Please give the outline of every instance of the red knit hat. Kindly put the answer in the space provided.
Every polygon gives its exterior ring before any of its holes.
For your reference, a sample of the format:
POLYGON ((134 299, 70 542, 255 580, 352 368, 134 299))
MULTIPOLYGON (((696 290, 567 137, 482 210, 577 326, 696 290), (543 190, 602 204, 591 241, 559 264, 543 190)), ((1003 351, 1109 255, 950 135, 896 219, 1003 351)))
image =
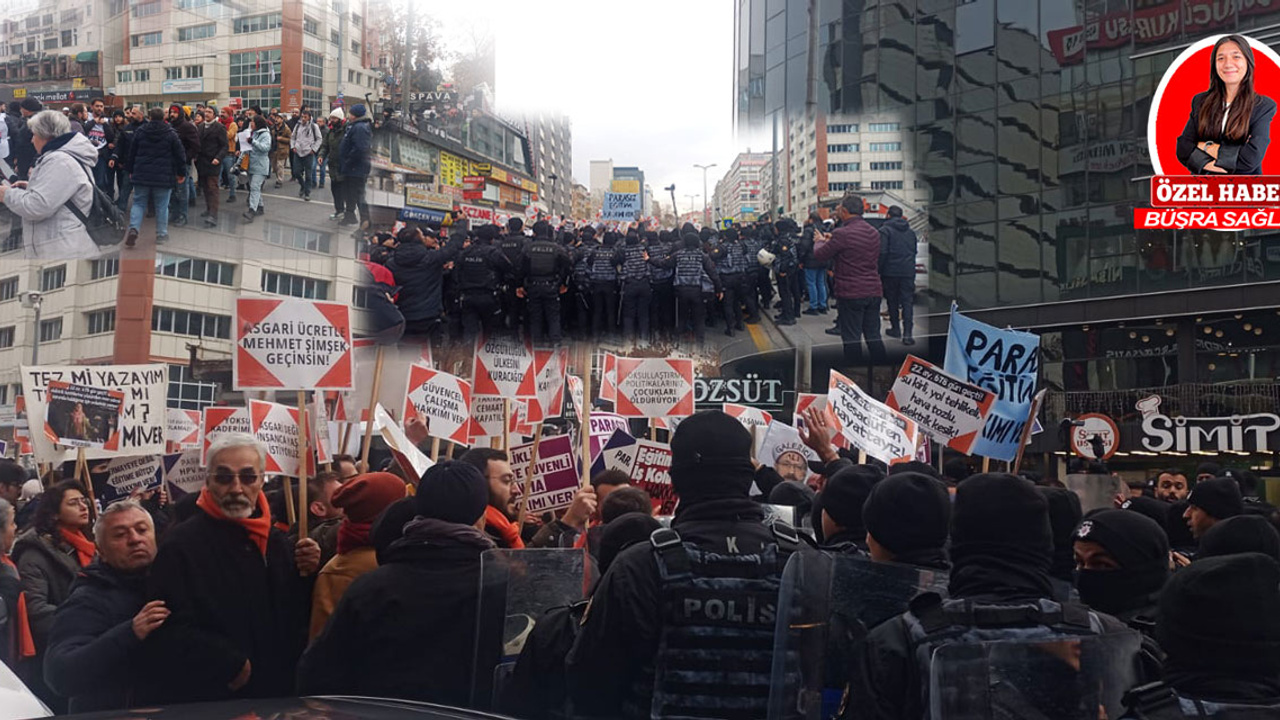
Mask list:
POLYGON ((343 509, 348 520, 355 523, 372 523, 387 506, 406 496, 406 483, 394 474, 383 472, 376 472, 359 475, 341 485, 332 495, 332 504, 337 507, 343 509))

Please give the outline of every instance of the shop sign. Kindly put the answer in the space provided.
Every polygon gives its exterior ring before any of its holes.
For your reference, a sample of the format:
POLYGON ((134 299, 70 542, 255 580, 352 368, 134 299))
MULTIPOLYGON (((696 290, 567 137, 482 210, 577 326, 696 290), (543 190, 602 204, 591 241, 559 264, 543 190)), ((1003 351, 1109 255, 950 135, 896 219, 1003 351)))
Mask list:
POLYGON ((480 207, 473 205, 459 205, 460 209, 466 217, 477 220, 494 221, 494 210, 491 208, 480 207))
POLYGON ((1081 457, 1097 460, 1106 460, 1111 458, 1119 447, 1119 430, 1114 420, 1104 414, 1090 413, 1078 416, 1075 420, 1083 425, 1072 425, 1070 437, 1071 450, 1081 457), (1094 449, 1090 441, 1095 436, 1102 441, 1103 455, 1100 459, 1095 456, 1094 449))
POLYGON ((784 384, 781 379, 745 378, 710 378, 694 377, 694 403, 700 408, 720 408, 724 403, 741 404, 757 408, 776 408, 780 409, 784 407, 784 384))
POLYGON ((1274 451, 1269 443, 1270 435, 1280 427, 1280 416, 1269 413, 1259 413, 1221 417, 1188 418, 1183 416, 1171 417, 1160 412, 1161 397, 1154 395, 1138 401, 1136 406, 1142 417, 1140 444, 1148 452, 1219 453, 1229 452, 1266 454, 1274 451))
POLYGON ((190 79, 175 79, 162 81, 161 89, 163 94, 175 94, 203 92, 204 88, 204 82, 203 78, 194 78, 190 79))
POLYGON ((452 198, 447 194, 434 191, 433 186, 418 184, 406 184, 405 189, 405 205, 422 208, 431 208, 447 210, 452 209, 452 198))

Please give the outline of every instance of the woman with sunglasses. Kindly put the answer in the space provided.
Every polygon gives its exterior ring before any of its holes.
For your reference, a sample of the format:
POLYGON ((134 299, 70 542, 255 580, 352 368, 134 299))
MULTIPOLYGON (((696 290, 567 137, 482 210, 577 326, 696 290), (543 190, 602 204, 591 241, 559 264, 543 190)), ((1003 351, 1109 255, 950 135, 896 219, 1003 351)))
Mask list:
POLYGON ((28 616, 36 652, 34 657, 26 658, 20 670, 30 688, 57 712, 57 705, 65 705, 65 700, 54 695, 43 682, 41 663, 57 607, 69 597, 71 586, 80 570, 91 562, 97 553, 90 531, 89 500, 79 482, 68 480, 52 485, 39 497, 33 527, 19 536, 14 545, 12 556, 17 565, 27 603, 28 616))

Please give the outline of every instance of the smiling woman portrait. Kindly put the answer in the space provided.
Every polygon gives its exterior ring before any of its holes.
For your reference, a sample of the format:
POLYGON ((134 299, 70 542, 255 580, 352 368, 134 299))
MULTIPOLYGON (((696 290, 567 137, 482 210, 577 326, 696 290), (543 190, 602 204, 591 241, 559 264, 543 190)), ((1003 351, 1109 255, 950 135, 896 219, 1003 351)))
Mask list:
POLYGON ((1262 164, 1269 142, 1270 125, 1277 108, 1275 100, 1257 93, 1255 86, 1255 57, 1247 39, 1239 35, 1225 35, 1215 43, 1211 59, 1209 90, 1194 96, 1187 124, 1177 142, 1177 158, 1193 174, 1261 175, 1262 164))

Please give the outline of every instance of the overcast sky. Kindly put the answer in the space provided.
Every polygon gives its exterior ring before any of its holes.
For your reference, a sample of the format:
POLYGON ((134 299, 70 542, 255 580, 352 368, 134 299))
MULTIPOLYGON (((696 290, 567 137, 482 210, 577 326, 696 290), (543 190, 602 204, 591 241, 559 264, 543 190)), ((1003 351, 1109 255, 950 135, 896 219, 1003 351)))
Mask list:
POLYGON ((424 0, 419 6, 439 19, 447 41, 451 29, 492 20, 497 44, 497 101, 502 109, 535 108, 565 113, 572 119, 574 180, 588 186, 590 160, 613 158, 614 166, 639 166, 662 206, 670 207, 670 195, 661 189, 674 182, 680 211, 689 211, 688 193, 703 194, 703 173, 692 164, 717 163, 707 174, 709 193, 735 157, 731 111, 732 88, 733 0, 471 0, 467 2, 424 0))

